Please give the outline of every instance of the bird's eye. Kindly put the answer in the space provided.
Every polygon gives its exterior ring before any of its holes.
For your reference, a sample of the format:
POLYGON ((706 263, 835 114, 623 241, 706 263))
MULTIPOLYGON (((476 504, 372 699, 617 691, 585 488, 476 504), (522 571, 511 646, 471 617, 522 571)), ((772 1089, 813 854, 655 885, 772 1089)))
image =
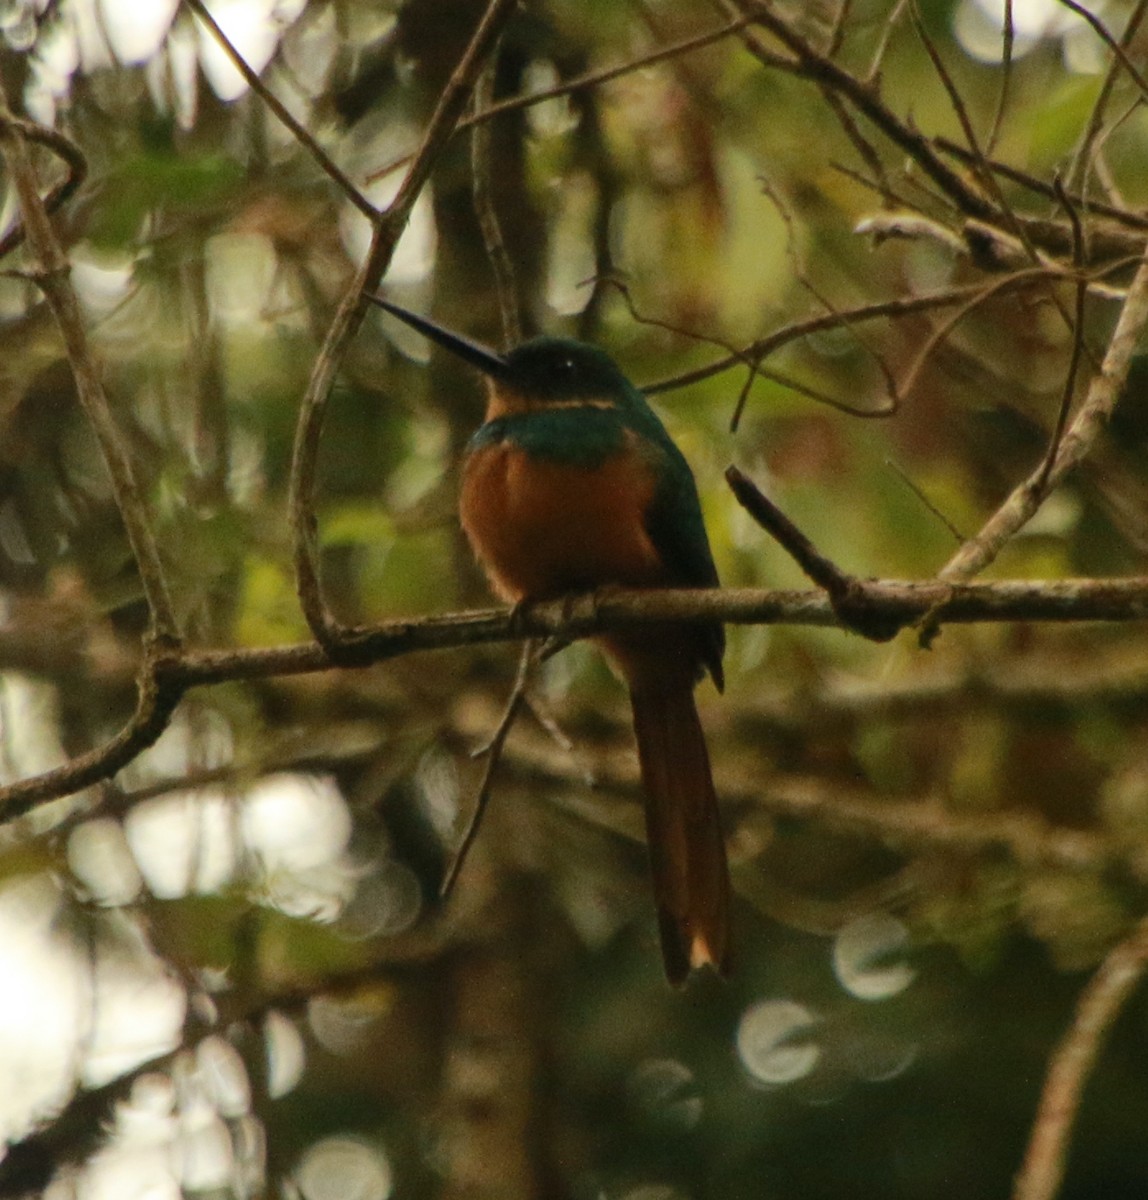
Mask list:
POLYGON ((561 375, 568 376, 574 373, 575 367, 573 359, 569 358, 563 358, 558 361, 558 370, 561 375))

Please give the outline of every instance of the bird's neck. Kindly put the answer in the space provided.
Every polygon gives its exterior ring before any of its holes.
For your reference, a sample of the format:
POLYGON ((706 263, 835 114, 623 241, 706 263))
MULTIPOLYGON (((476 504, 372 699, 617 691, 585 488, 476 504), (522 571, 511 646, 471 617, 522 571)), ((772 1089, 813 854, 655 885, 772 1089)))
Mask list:
POLYGON ((619 408, 617 401, 607 396, 575 396, 556 399, 552 397, 527 394, 496 380, 487 380, 487 403, 484 420, 488 422, 504 417, 564 409, 589 408, 608 410, 619 408))
POLYGON ((527 395, 501 382, 487 379, 486 383, 487 399, 485 418, 487 422, 506 416, 525 413, 539 407, 527 395))

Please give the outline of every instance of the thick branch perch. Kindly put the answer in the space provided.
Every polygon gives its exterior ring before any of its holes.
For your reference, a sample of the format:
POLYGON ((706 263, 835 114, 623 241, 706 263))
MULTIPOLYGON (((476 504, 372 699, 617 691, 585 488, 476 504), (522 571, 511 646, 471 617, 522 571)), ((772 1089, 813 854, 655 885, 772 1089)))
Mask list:
MULTIPOLYGON (((365 666, 413 652, 535 637, 571 640, 630 625, 664 621, 717 620, 731 624, 842 625, 841 620, 825 592, 754 589, 610 591, 535 605, 518 612, 480 610, 386 622, 348 630, 335 656, 318 641, 266 648, 165 653, 143 668, 141 708, 131 726, 106 747, 45 774, 0 789, 0 820, 13 819, 41 801, 71 793, 113 773, 156 738, 182 693, 192 687, 230 681, 315 672, 346 666, 365 666)), ((1130 621, 1148 618, 1148 577, 1117 580, 1008 581, 962 584, 928 582, 863 580, 866 618, 881 626, 903 626, 925 618, 939 624, 1014 621, 1130 621)))
MULTIPOLYGON (((842 625, 828 598, 823 592, 758 589, 669 590, 619 591, 533 605, 513 614, 505 610, 479 610, 382 623, 349 631, 351 638, 341 650, 338 663, 316 642, 263 649, 209 651, 184 655, 175 671, 187 686, 331 669, 349 660, 349 665, 364 666, 412 652, 534 637, 581 638, 612 629, 667 620, 718 620, 730 624, 842 625)), ((960 584, 866 580, 869 599, 890 622, 910 622, 930 616, 943 624, 1012 621, 1119 621, 1148 619, 1148 576, 1111 581, 1079 579, 1046 583, 1023 581, 960 584)))

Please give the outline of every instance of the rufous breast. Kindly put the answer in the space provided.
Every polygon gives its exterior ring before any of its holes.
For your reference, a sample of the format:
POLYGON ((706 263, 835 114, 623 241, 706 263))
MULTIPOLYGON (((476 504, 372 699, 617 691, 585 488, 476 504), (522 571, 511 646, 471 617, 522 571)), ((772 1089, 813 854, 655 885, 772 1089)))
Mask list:
POLYGON ((608 585, 649 586, 664 582, 665 570, 645 524, 657 483, 652 466, 637 452, 633 438, 619 452, 594 465, 572 464, 530 453, 510 440, 479 446, 468 456, 464 469, 459 508, 463 527, 496 592, 508 602, 543 599, 608 585))

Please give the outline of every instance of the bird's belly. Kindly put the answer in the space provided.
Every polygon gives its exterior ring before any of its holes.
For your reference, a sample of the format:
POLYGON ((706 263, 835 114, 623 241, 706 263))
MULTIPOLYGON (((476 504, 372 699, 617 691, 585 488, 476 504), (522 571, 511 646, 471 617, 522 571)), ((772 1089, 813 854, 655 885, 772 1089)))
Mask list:
POLYGON ((666 573, 645 526, 645 516, 655 492, 654 472, 633 452, 624 450, 593 467, 570 465, 531 455, 509 441, 476 449, 465 464, 460 502, 461 519, 466 533, 497 594, 508 601, 546 598, 605 585, 642 586, 663 582, 666 573))

